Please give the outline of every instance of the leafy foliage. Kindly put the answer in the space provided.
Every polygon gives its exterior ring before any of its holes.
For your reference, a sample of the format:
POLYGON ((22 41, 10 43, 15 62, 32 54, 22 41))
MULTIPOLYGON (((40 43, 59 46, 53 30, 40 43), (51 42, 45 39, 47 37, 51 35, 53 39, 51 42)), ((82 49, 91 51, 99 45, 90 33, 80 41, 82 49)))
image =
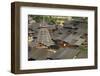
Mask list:
POLYGON ((81 46, 78 48, 83 51, 87 51, 88 50, 87 47, 81 46))
MULTIPOLYGON (((64 19, 63 17, 59 18, 56 16, 47 16, 35 15, 30 15, 32 18, 34 20, 38 23, 43 22, 43 20, 47 22, 49 24, 56 24, 56 25, 60 23, 60 21, 64 21, 63 22, 65 21, 65 17, 64 19)), ((66 20, 67 18, 66 16, 66 20)))

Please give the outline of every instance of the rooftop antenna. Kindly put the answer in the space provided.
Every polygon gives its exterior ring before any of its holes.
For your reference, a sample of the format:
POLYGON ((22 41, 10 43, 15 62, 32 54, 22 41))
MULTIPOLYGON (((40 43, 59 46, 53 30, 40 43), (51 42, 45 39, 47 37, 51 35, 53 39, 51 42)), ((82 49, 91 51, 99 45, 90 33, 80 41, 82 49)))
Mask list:
POLYGON ((45 26, 44 25, 44 17, 43 15, 42 20, 40 26, 41 27, 45 26))
POLYGON ((44 15, 43 17, 43 25, 44 23, 44 15))
POLYGON ((45 16, 41 17, 43 18, 42 22, 43 20, 42 24, 42 27, 46 27, 45 18, 45 16))
POLYGON ((43 15, 43 24, 45 27, 45 17, 43 15))

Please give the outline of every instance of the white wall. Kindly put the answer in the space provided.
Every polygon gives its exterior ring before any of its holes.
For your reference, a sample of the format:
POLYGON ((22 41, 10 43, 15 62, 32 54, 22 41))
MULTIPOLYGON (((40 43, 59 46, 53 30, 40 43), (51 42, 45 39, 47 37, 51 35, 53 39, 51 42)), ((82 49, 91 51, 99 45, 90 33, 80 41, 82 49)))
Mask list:
MULTIPOLYGON (((81 5, 94 6, 98 6, 99 8, 99 13, 98 17, 100 17, 100 0, 0 0, 0 76, 17 76, 11 73, 10 72, 10 63, 11 57, 10 59, 11 51, 11 42, 10 37, 11 39, 10 35, 11 36, 11 19, 10 10, 11 12, 10 7, 11 9, 10 4, 11 2, 16 1, 34 2, 45 3, 53 3, 62 4, 66 4, 81 5)), ((100 75, 100 58, 98 63, 99 65, 99 66, 98 70, 89 70, 73 71, 58 72, 46 73, 30 74, 24 74, 24 76, 95 76, 93 75, 98 76, 100 76, 99 73, 100 75)), ((99 59, 100 57, 100 51, 98 51, 99 55, 99 59)), ((23 74, 21 75, 17 75, 19 76, 23 76, 23 74)), ((98 42, 99 44, 100 40, 98 40, 98 42)), ((100 33, 100 30, 97 31, 100 33)), ((100 34, 99 37, 98 39, 100 39, 100 34)), ((98 24, 100 25, 100 21, 98 24)), ((97 19, 100 20, 100 18, 97 19)), ((97 27, 100 28, 100 26, 97 27)), ((99 45, 100 47, 100 44, 99 45)))

